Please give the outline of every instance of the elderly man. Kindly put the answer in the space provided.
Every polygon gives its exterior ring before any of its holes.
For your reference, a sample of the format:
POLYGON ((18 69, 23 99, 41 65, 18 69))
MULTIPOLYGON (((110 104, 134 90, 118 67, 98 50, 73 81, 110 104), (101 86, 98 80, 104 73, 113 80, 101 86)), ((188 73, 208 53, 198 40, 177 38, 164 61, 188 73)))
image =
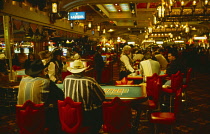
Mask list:
POLYGON ((72 74, 73 75, 68 75, 64 80, 63 86, 64 90, 65 97, 69 97, 73 99, 76 102, 82 102, 83 104, 83 111, 84 109, 83 115, 84 119, 83 126, 87 126, 90 127, 91 134, 96 134, 100 130, 102 123, 102 103, 105 99, 105 94, 103 90, 97 82, 96 80, 90 77, 84 76, 84 71, 89 67, 84 67, 83 62, 79 60, 75 60, 72 66, 67 68, 72 74))

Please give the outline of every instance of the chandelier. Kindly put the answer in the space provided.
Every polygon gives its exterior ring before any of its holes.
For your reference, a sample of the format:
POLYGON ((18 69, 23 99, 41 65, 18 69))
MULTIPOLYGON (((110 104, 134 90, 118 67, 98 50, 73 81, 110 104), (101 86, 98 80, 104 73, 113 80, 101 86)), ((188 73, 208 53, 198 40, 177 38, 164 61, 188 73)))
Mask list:
POLYGON ((197 0, 190 1, 182 0, 178 1, 172 0, 168 0, 166 1, 162 0, 162 4, 157 7, 157 11, 155 16, 156 22, 180 22, 199 21, 209 21, 210 19, 210 11, 209 0, 195 1, 197 0))

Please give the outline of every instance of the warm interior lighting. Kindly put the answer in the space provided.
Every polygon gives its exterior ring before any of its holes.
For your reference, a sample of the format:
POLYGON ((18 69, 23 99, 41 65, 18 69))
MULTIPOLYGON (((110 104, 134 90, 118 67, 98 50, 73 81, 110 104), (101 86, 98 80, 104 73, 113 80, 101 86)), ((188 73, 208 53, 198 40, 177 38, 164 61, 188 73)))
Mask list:
POLYGON ((103 32, 104 35, 106 33, 106 29, 104 27, 103 32))
POLYGON ((205 3, 203 4, 208 5, 208 0, 205 0, 205 3))
POLYGON ((184 6, 184 1, 181 1, 181 6, 184 6))
POLYGON ((194 6, 196 6, 196 0, 194 0, 192 4, 194 6))
POLYGON ((156 44, 163 44, 163 41, 156 41, 156 44))
POLYGON ((91 28, 92 24, 90 20, 88 23, 88 28, 91 28))
POLYGON ((57 3, 52 3, 52 13, 57 13, 57 3))
POLYGON ((110 29, 106 32, 113 32, 114 30, 115 29, 110 29))
POLYGON ((182 40, 176 40, 173 42, 178 43, 184 43, 184 41, 182 40))
POLYGON ((165 9, 163 5, 159 6, 158 5, 157 11, 158 9, 158 16, 159 18, 163 18, 165 14, 165 9))
POLYGON ((97 31, 100 31, 100 25, 97 26, 97 31))
POLYGON ((194 41, 195 40, 208 39, 206 38, 208 37, 203 36, 205 37, 194 37, 194 41))

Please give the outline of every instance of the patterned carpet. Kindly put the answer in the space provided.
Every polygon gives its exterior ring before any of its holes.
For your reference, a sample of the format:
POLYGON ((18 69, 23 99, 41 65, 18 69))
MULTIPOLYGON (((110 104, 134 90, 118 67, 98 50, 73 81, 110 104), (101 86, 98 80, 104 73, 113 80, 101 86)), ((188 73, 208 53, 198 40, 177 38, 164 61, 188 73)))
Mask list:
MULTIPOLYGON (((189 89, 187 92, 188 94, 188 102, 187 109, 182 111, 174 127, 174 134, 209 134, 210 130, 210 78, 210 74, 204 73, 197 73, 195 78, 197 78, 195 80, 191 81, 189 89)), ((0 134, 18 134, 18 129, 15 122, 15 116, 14 111, 8 108, 0 108, 0 134)), ((153 131, 153 127, 150 123, 146 122, 142 122, 139 127, 138 132, 140 134, 151 134, 155 131, 153 131)), ((168 134, 169 132, 169 127, 167 126, 160 126, 159 129, 161 134, 168 134)))

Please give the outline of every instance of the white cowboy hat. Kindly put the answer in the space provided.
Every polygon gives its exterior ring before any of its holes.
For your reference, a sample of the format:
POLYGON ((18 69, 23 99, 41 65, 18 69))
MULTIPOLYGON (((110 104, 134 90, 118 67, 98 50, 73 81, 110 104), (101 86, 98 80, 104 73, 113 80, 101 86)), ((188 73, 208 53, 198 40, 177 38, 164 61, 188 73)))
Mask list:
POLYGON ((80 60, 75 60, 72 65, 71 67, 67 67, 67 70, 72 73, 78 73, 82 72, 88 68, 90 67, 88 66, 89 67, 84 67, 83 62, 80 60))

